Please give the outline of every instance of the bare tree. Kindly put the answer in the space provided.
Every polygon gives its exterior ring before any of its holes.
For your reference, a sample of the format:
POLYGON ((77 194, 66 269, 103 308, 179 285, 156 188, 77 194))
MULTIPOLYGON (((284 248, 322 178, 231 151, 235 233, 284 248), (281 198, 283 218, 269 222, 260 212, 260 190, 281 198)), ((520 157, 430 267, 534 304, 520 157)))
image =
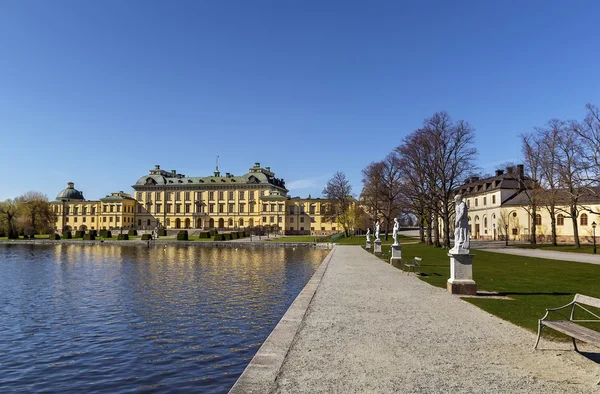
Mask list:
POLYGON ((354 200, 352 194, 352 188, 350 183, 343 172, 336 172, 332 178, 328 182, 322 193, 329 200, 327 204, 324 216, 325 220, 339 223, 344 230, 346 236, 350 235, 349 234, 348 212, 352 201, 354 200))
POLYGON ((363 177, 362 179, 363 187, 360 199, 362 204, 367 208, 371 223, 377 222, 380 218, 382 207, 381 195, 382 195, 384 189, 382 180, 383 176, 383 162, 372 162, 362 170, 363 177))
POLYGON ((19 212, 19 205, 16 199, 9 199, 5 201, 0 203, 0 217, 2 222, 4 222, 6 233, 9 239, 18 239, 17 221, 19 212))
POLYGON ((522 150, 527 174, 533 181, 528 183, 525 177, 519 177, 520 188, 528 197, 530 203, 528 209, 530 217, 531 227, 531 231, 530 244, 537 244, 536 218, 538 209, 538 203, 540 196, 540 188, 536 186, 536 181, 540 181, 541 172, 542 152, 541 143, 539 137, 535 134, 521 134, 522 146, 522 150))
POLYGON ((16 199, 18 204, 20 205, 20 219, 24 232, 30 235, 47 233, 52 228, 56 221, 56 216, 52 209, 48 200, 47 196, 42 193, 33 191, 29 191, 16 199))
POLYGON ((565 122, 557 119, 549 120, 547 127, 543 128, 535 128, 539 136, 540 159, 540 185, 545 190, 543 200, 539 203, 543 203, 549 214, 551 221, 551 241, 553 245, 557 246, 557 232, 556 227, 558 196, 560 185, 560 179, 556 170, 560 156, 558 148, 559 144, 559 137, 566 132, 565 122))

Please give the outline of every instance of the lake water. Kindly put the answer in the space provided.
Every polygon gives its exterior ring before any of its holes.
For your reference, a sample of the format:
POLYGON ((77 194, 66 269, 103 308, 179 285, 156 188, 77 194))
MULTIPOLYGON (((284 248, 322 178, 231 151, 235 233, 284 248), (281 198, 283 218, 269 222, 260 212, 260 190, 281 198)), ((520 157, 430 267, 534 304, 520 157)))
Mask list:
POLYGON ((224 393, 228 391, 326 255, 327 251, 304 248, 257 248, 155 247, 151 248, 103 245, 0 245, 0 392, 120 393, 135 392, 186 393, 224 393))

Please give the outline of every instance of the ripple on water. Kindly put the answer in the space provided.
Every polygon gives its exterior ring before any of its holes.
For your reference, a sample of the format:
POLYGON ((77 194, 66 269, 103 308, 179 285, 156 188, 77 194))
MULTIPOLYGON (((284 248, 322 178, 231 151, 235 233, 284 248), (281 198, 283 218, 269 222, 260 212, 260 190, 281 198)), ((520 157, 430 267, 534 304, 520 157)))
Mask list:
POLYGON ((0 245, 0 336, 0 393, 17 391, 74 393, 89 392, 113 393, 138 392, 185 392, 220 393, 227 392, 328 252, 322 250, 271 248, 260 249, 198 248, 139 248, 135 247, 62 245, 0 245))

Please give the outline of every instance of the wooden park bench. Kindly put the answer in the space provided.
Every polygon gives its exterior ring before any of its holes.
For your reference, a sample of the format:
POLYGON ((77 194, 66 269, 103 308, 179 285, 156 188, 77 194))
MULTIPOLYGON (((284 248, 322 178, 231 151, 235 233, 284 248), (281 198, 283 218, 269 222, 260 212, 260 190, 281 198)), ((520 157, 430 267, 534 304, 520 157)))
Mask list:
POLYGON ((419 264, 422 262, 422 258, 418 257, 414 257, 414 259, 410 262, 406 264, 403 265, 408 268, 407 275, 409 275, 412 269, 414 273, 414 269, 416 268, 420 268, 421 265, 419 264))
POLYGON ((591 329, 580 324, 581 323, 600 323, 600 316, 586 308, 586 306, 591 307, 600 308, 600 299, 579 294, 576 294, 572 302, 566 305, 556 308, 548 308, 543 318, 538 321, 538 335, 534 349, 536 349, 540 340, 541 332, 544 327, 548 327, 567 335, 572 338, 575 351, 578 351, 576 343, 576 339, 593 345, 600 348, 600 332, 591 329), (577 307, 586 312, 585 315, 589 319, 575 319, 575 311, 577 307), (564 319, 549 319, 550 313, 558 315, 564 319), (569 313, 568 317, 565 312, 569 313))

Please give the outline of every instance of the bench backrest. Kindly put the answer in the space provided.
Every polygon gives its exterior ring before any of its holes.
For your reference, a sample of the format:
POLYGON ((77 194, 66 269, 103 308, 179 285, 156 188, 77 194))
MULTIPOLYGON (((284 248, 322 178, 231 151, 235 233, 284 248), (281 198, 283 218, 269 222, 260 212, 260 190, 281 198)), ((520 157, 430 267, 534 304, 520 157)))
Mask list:
POLYGON ((422 258, 418 257, 414 257, 414 259, 415 261, 420 263, 422 260, 422 258))
POLYGON ((574 298, 574 302, 598 308, 600 308, 600 299, 592 297, 579 294, 576 294, 574 298))

